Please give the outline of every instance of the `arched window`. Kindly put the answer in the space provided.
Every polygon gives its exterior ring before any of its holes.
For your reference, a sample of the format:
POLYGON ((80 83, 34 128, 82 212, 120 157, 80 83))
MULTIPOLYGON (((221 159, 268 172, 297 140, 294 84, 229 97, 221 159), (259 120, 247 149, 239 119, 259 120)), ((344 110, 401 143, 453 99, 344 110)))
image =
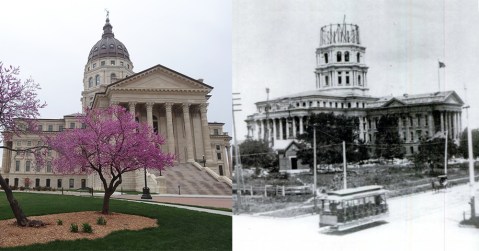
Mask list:
POLYGON ((328 86, 329 86, 329 76, 325 76, 325 85, 328 86))
POLYGON ((95 80, 96 85, 99 85, 100 83, 100 76, 98 75, 96 75, 95 80))
POLYGON ((326 53, 324 53, 324 58, 326 65, 328 62, 328 54, 326 53))
POLYGON ((153 129, 156 135, 157 133, 158 135, 159 125, 158 120, 156 116, 153 116, 153 129))
POLYGON ((361 86, 362 85, 361 81, 361 77, 362 76, 358 75, 358 85, 361 86))
POLYGON ((341 62, 342 60, 342 54, 339 50, 337 53, 337 62, 341 62))
POLYGON ((90 89, 93 85, 93 79, 91 76, 89 79, 89 87, 90 89))
POLYGON ((115 73, 111 73, 111 83, 115 82, 117 80, 116 75, 115 73))
POLYGON ((360 60, 360 54, 358 51, 357 56, 357 61, 359 64, 360 60))
POLYGON ((345 62, 349 62, 349 53, 347 50, 344 55, 345 59, 345 62))

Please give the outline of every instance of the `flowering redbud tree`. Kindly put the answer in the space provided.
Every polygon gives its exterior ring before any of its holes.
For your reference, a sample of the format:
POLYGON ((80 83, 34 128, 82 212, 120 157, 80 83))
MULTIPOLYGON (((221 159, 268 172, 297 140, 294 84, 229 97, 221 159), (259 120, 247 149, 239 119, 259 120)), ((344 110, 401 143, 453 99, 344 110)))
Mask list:
MULTIPOLYGON (((0 60, 0 131, 4 141, 8 140, 14 135, 18 135, 25 132, 29 128, 33 128, 34 119, 39 116, 39 110, 47 105, 41 102, 37 97, 37 92, 40 88, 38 84, 32 79, 28 79, 22 82, 19 76, 20 71, 18 67, 5 67, 0 60)), ((9 186, 0 174, 0 185, 5 192, 7 198, 18 225, 23 226, 27 226, 30 222, 26 217, 17 201, 14 197, 12 192, 9 186)), ((29 151, 34 149, 26 149, 20 150, 11 148, 4 144, 1 148, 5 151, 29 151)))
POLYGON ((66 130, 52 137, 47 139, 47 145, 59 153, 59 157, 53 160, 53 165, 56 173, 63 173, 67 174, 76 173, 97 173, 105 191, 104 195, 102 213, 107 215, 110 211, 109 204, 110 197, 122 182, 123 174, 145 168, 156 170, 161 170, 173 164, 174 156, 161 151, 160 146, 164 144, 164 139, 161 135, 154 133, 153 129, 144 123, 137 123, 132 115, 120 106, 112 106, 108 108, 88 110, 85 115, 78 118, 84 126, 80 128, 66 130))

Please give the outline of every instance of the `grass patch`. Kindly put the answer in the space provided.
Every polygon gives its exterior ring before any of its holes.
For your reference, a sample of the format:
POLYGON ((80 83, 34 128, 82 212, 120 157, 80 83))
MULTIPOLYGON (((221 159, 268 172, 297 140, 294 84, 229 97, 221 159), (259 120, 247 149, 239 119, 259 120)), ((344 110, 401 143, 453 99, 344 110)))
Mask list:
MULTIPOLYGON (((174 205, 185 206, 197 208, 201 208, 215 210, 227 212, 233 212, 233 210, 229 208, 223 208, 211 207, 195 205, 182 204, 178 203, 164 202, 150 201, 148 202, 162 204, 174 205)), ((127 199, 123 199, 122 197, 122 200, 133 201, 135 200, 127 199)))
MULTIPOLYGON (((88 240, 84 239, 72 241, 56 241, 45 244, 38 244, 24 247, 10 248, 1 250, 71 250, 73 246, 75 250, 232 250, 232 218, 228 216, 218 215, 164 206, 116 200, 110 200, 110 207, 113 212, 131 214, 144 216, 157 219, 159 227, 146 229, 139 231, 121 231, 115 232, 102 239, 88 240)), ((17 193, 13 194, 19 202, 27 216, 51 214, 84 211, 100 211, 102 204, 102 198, 83 197, 63 195, 17 193)), ((13 215, 9 207, 4 194, 0 192, 0 219, 11 219, 13 215)))

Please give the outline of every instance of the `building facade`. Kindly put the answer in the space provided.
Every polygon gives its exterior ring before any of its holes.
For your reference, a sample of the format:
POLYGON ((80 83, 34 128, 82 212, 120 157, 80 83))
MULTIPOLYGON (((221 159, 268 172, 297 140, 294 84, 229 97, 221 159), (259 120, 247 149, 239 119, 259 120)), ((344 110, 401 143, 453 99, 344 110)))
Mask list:
MULTIPOLYGON (((139 122, 148 124, 165 137, 166 144, 161 147, 163 151, 175 154, 175 169, 195 167, 200 171, 207 171, 218 182, 230 183, 231 171, 229 155, 231 137, 223 131, 223 123, 209 123, 207 116, 208 100, 213 87, 204 83, 202 79, 195 79, 161 65, 157 65, 137 73, 133 72, 133 65, 126 46, 115 37, 108 17, 103 28, 102 38, 91 48, 84 70, 83 85, 84 89, 81 94, 81 101, 83 109, 105 108, 111 105, 117 105, 125 107, 135 118, 139 122)), ((81 175, 69 178, 55 173, 49 168, 32 168, 33 156, 19 156, 8 151, 4 151, 2 166, 4 175, 11 181, 18 182, 17 186, 26 186, 25 179, 39 181, 35 186, 53 186, 53 180, 57 181, 62 179, 63 185, 73 179, 73 189, 87 186, 102 189, 98 177, 81 175)), ((40 130, 49 133, 54 133, 69 128, 79 128, 76 116, 70 115, 60 119, 42 119, 38 121, 41 126, 40 130)), ((148 173, 148 185, 153 192, 166 192, 165 184, 168 178, 168 169, 161 173, 148 173)), ((128 173, 123 180, 122 189, 140 191, 144 185, 143 172, 128 173)), ((39 135, 22 135, 4 143, 16 147, 27 146, 41 140, 39 135)))
POLYGON ((370 145, 374 144, 378 120, 385 115, 394 115, 398 120, 398 133, 403 140, 406 156, 418 151, 418 145, 421 137, 433 137, 439 134, 447 134, 449 138, 458 142, 462 127, 461 111, 464 103, 454 91, 450 91, 421 94, 406 94, 399 96, 374 97, 369 94, 366 58, 366 48, 360 43, 359 26, 351 24, 335 24, 322 27, 320 31, 320 45, 316 50, 315 89, 256 103, 257 112, 248 116, 246 120, 249 138, 268 140, 273 146, 280 141, 293 139, 304 132, 311 114, 331 112, 338 115, 355 116, 359 118, 359 126, 357 130, 360 139, 370 145))

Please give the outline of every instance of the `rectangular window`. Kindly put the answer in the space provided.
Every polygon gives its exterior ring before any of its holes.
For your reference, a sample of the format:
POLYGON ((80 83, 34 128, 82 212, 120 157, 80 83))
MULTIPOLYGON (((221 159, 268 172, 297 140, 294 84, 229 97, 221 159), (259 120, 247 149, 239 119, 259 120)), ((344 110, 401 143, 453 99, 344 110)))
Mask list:
POLYGON ((112 59, 110 63, 112 64, 110 65, 115 65, 115 61, 113 60, 112 59))
POLYGON ((31 146, 32 144, 32 142, 31 141, 27 141, 27 146, 31 146))
POLYGON ((64 127, 63 129, 63 125, 59 125, 59 131, 63 131, 64 127))
POLYGON ((50 179, 46 179, 46 187, 50 187, 51 186, 50 181, 50 179))
POLYGON ((35 168, 36 172, 40 172, 40 167, 38 163, 36 163, 35 168))
POLYGON ((21 146, 21 141, 17 141, 17 146, 21 146))
POLYGON ((75 127, 75 123, 71 122, 73 123, 70 123, 70 129, 74 129, 75 127))
POLYGON ((220 160, 222 159, 222 156, 220 152, 218 152, 217 155, 217 159, 220 160))
POLYGON ((27 172, 31 171, 30 170, 31 161, 26 161, 25 171, 27 172))
POLYGON ((17 187, 19 186, 19 180, 20 179, 16 178, 14 180, 14 186, 17 187))
POLYGON ((48 131, 53 131, 53 125, 48 125, 48 131))
POLYGON ((216 150, 220 151, 221 150, 221 146, 220 145, 216 145, 216 150))
POLYGON ((61 188, 62 186, 62 179, 58 179, 57 182, 57 188, 61 188))
POLYGON ((38 131, 43 131, 43 126, 42 125, 38 125, 38 131))
POLYGON ((96 68, 96 63, 94 63, 92 67, 92 68, 96 68))
POLYGON ((69 188, 74 188, 74 179, 69 179, 69 188))
POLYGON ((105 65, 105 61, 101 61, 101 66, 104 66, 105 65))
POLYGON ((120 65, 123 66, 124 65, 123 61, 120 61, 120 65))
POLYGON ((20 171, 20 162, 18 159, 15 163, 15 171, 18 172, 20 171))
POLYGON ((216 135, 219 135, 219 130, 217 129, 212 130, 215 132, 212 134, 216 135))
POLYGON ((35 187, 40 187, 40 179, 37 178, 35 181, 35 187))

